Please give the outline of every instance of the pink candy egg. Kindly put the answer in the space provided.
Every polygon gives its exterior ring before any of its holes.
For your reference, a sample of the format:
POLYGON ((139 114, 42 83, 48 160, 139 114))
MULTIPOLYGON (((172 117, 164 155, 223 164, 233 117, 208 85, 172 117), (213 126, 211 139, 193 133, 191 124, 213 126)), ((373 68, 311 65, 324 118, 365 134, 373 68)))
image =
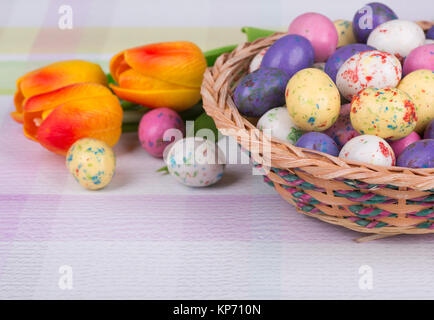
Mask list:
POLYGON ((420 46, 412 50, 405 60, 403 66, 403 71, 404 75, 408 74, 416 70, 424 69, 434 71, 434 44, 425 44, 427 45, 420 46))
POLYGON ((335 52, 338 42, 338 34, 333 22, 330 19, 323 15, 318 13, 306 13, 299 16, 294 20, 292 22, 289 27, 289 33, 303 36, 309 40, 314 48, 315 54, 315 62, 324 62, 335 52))
POLYGON ((177 129, 181 131, 183 136, 185 133, 185 125, 178 113, 171 109, 167 108, 157 108, 146 113, 142 118, 139 125, 138 133, 141 144, 144 149, 153 156, 161 158, 165 149, 174 139, 171 141, 165 141, 163 140, 165 132, 170 129, 177 129))
POLYGON ((336 122, 328 129, 324 133, 331 137, 335 141, 339 148, 342 148, 345 143, 357 136, 359 136, 359 133, 352 126, 350 118, 351 104, 346 104, 341 106, 340 113, 338 118, 336 122))
POLYGON ((394 141, 388 141, 390 146, 391 146, 394 151, 396 157, 398 157, 407 147, 408 146, 414 142, 419 140, 422 138, 417 133, 413 131, 412 133, 405 137, 394 141))

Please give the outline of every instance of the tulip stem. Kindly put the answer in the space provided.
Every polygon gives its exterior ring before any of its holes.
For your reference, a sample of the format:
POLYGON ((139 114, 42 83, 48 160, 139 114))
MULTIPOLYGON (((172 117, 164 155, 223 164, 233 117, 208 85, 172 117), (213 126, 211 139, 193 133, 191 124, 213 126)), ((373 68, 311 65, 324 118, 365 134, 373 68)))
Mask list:
POLYGON ((169 167, 166 166, 162 167, 155 171, 157 172, 161 172, 165 174, 168 174, 169 173, 168 168, 169 167))

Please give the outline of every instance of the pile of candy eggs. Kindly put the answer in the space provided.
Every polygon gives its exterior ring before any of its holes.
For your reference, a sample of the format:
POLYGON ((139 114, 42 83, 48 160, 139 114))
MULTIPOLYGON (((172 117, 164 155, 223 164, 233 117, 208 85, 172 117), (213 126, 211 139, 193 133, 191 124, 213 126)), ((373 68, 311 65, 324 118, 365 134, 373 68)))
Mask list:
POLYGON ((361 9, 357 10, 352 22, 341 19, 333 22, 320 13, 306 13, 295 18, 289 26, 288 33, 260 52, 252 59, 248 74, 238 84, 232 96, 241 115, 258 119, 257 128, 263 131, 267 129, 273 138, 303 148, 318 151, 356 162, 382 166, 399 166, 411 168, 434 168, 434 45, 428 41, 434 37, 433 27, 425 34, 419 25, 411 21, 400 19, 392 9, 380 2, 367 4, 372 14, 372 28, 363 27, 361 9))

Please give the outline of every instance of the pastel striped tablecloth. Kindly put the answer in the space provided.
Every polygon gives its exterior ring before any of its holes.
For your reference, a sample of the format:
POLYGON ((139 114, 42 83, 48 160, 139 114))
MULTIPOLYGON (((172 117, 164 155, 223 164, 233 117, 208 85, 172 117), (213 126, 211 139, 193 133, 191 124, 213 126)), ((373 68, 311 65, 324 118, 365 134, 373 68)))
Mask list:
MULTIPOLYGON (((101 63, 106 70, 111 55, 124 48, 148 42, 181 39, 191 39, 205 49, 244 41, 239 26, 255 19, 236 24, 232 21, 210 19, 216 11, 211 2, 188 1, 192 12, 207 12, 199 21, 175 15, 177 1, 172 1, 171 19, 161 14, 162 8, 157 4, 152 17, 142 1, 112 2, 108 6, 106 1, 72 1, 77 26, 71 30, 57 29, 58 9, 65 1, 2 1, 0 5, 0 133, 0 298, 111 298, 186 299, 261 298, 434 298, 434 236, 402 236, 358 245, 352 241, 359 234, 300 215, 257 176, 253 176, 249 165, 229 165, 221 182, 207 189, 191 189, 178 184, 170 177, 156 173, 162 162, 147 155, 140 147, 135 134, 125 134, 115 149, 118 159, 117 175, 108 189, 97 192, 84 191, 67 172, 63 158, 52 154, 23 136, 21 127, 8 116, 13 107, 12 97, 17 76, 55 60, 81 58, 101 63), (137 18, 136 12, 143 13, 143 21, 137 18)), ((266 27, 265 20, 270 21, 268 8, 257 1, 243 1, 232 5, 242 18, 242 5, 252 4, 258 26, 266 27)), ((290 8, 287 3, 275 1, 282 8, 290 8)), ((217 1, 228 8, 229 1, 217 1)), ((238 17, 231 12, 226 19, 238 17)), ((343 6, 350 12, 347 0, 343 6)), ((312 1, 305 1, 307 10, 312 1)), ((355 1, 354 8, 364 1, 355 1)), ((291 17, 303 11, 299 8, 291 17)))

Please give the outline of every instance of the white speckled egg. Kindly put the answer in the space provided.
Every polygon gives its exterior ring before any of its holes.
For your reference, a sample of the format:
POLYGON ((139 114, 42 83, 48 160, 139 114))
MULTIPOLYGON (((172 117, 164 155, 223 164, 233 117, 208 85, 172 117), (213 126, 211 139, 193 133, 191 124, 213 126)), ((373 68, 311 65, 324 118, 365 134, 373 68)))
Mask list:
POLYGON ((346 20, 340 19, 333 22, 337 31, 338 35, 338 43, 337 48, 347 45, 352 44, 357 42, 354 35, 353 31, 352 22, 346 20))
POLYGON ((192 187, 203 187, 211 185, 220 180, 223 174, 225 159, 223 153, 215 143, 200 137, 189 137, 177 141, 170 149, 165 159, 169 173, 177 180, 185 185, 192 187))
POLYGON ((313 68, 307 68, 299 71, 289 80, 285 92, 287 109, 292 120, 297 127, 305 131, 323 131, 329 128, 335 122, 339 115, 340 109, 340 97, 339 92, 331 78, 323 71, 313 68))
POLYGON ((370 34, 367 41, 367 44, 379 50, 391 53, 401 60, 407 56, 412 50, 424 44, 425 40, 425 35, 422 28, 414 22, 410 21, 395 19, 386 22, 376 27, 370 34))
POLYGON ((341 150, 339 156, 341 158, 365 163, 373 165, 386 166, 393 166, 395 163, 395 156, 393 150, 387 142, 383 139, 379 137, 371 135, 362 135, 353 138, 346 143, 341 150))
POLYGON ((265 47, 267 48, 262 49, 259 53, 255 55, 251 62, 249 66, 249 73, 251 73, 259 69, 263 58, 269 47, 265 47))
POLYGON ((354 98, 351 103, 351 110, 350 114, 351 122, 355 130, 362 134, 369 134, 378 136, 385 139, 395 140, 400 139, 408 135, 414 130, 417 121, 416 110, 413 102, 409 95, 403 91, 396 88, 379 89, 370 87, 359 92, 354 98))
POLYGON ((417 118, 417 122, 415 130, 421 133, 432 119, 434 119, 434 71, 428 70, 416 70, 405 76, 399 84, 398 88, 406 92, 412 99, 415 105, 417 118))
POLYGON ((259 120, 257 124, 257 129, 264 130, 269 129, 272 136, 295 145, 298 139, 304 132, 295 126, 289 115, 287 106, 280 107, 274 108, 266 112, 259 120))
POLYGON ((361 90, 368 87, 385 88, 392 88, 397 86, 402 76, 402 69, 400 61, 394 56, 388 53, 376 50, 357 53, 345 61, 338 71, 336 79, 337 86, 341 94, 349 101, 361 90))
POLYGON ((116 161, 114 153, 111 147, 104 142, 99 140, 89 138, 85 138, 77 141, 72 145, 68 151, 66 158, 66 163, 67 167, 76 180, 85 188, 91 190, 97 190, 105 187, 110 183, 115 172, 116 161))

